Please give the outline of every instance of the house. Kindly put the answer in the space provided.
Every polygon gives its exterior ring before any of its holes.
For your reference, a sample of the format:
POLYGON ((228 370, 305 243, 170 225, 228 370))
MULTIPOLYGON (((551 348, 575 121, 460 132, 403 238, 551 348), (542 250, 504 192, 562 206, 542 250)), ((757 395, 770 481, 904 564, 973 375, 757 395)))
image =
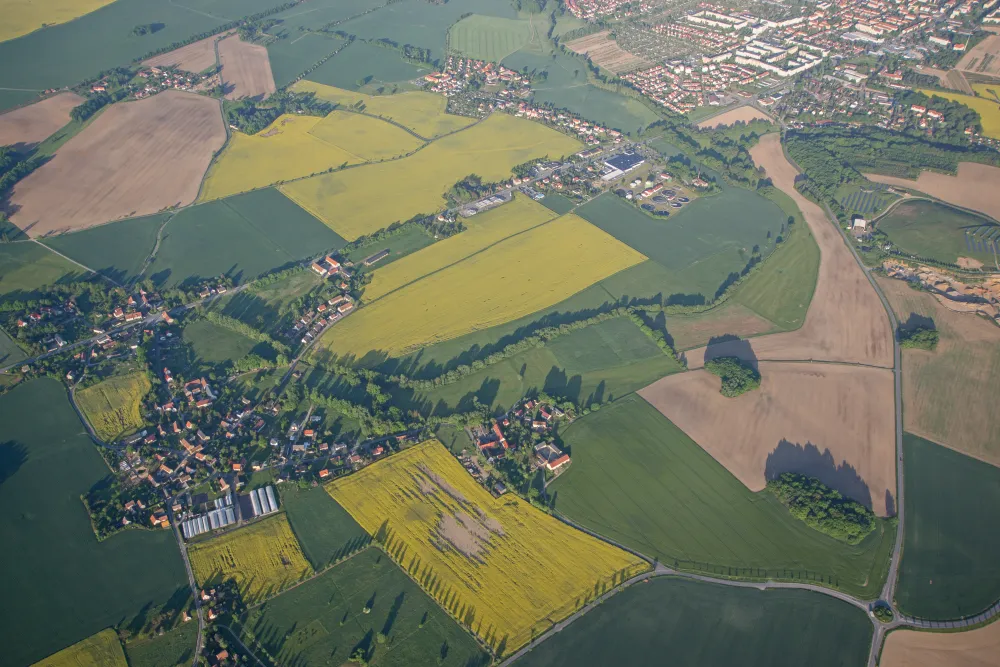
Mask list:
POLYGON ((323 277, 327 276, 328 272, 326 268, 319 264, 314 262, 312 263, 310 268, 319 275, 323 277))
POLYGON ((867 230, 868 224, 866 219, 859 215, 852 216, 852 229, 855 231, 863 231, 867 230))
POLYGON ((545 463, 545 467, 550 471, 555 472, 570 462, 570 456, 563 454, 556 458, 545 463))
POLYGON ((320 479, 326 479, 330 474, 329 470, 324 468, 324 469, 320 470, 318 474, 320 479))
POLYGON ((235 472, 242 472, 243 470, 243 465, 240 463, 233 463, 232 466, 232 470, 235 472))

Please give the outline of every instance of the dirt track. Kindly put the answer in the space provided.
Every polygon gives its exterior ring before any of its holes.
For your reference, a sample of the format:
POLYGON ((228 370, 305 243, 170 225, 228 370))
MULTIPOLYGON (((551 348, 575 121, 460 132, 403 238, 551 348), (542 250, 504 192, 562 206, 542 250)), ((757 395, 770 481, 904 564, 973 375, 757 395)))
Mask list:
POLYGON ((978 629, 957 633, 924 632, 908 630, 898 630, 889 634, 886 640, 879 667, 996 667, 1000 661, 1000 621, 978 629))
POLYGON ((143 61, 143 65, 161 67, 174 67, 190 73, 199 73, 216 65, 215 43, 219 38, 218 34, 195 42, 169 52, 158 55, 143 61))
POLYGON ((126 217, 152 214, 168 207, 191 204, 197 195, 200 183, 213 155, 225 142, 226 135, 218 100, 177 91, 167 91, 141 101, 118 103, 109 108, 82 132, 60 148, 51 160, 16 185, 9 201, 16 210, 11 221, 33 237, 77 230, 126 217))
POLYGON ((720 395, 721 379, 703 370, 668 376, 638 392, 754 492, 763 489, 769 477, 782 472, 797 472, 813 476, 868 506, 881 516, 895 512, 894 499, 896 488, 893 374, 888 370, 831 364, 766 362, 760 363, 761 387, 734 399, 720 395))
POLYGON ((773 118, 767 114, 749 105, 744 105, 713 117, 697 124, 698 128, 714 128, 722 126, 729 126, 739 121, 748 122, 755 120, 773 121, 773 118))
POLYGON ((85 101, 83 97, 70 92, 64 92, 27 106, 0 115, 0 146, 28 146, 40 143, 69 122, 71 109, 85 101))
MULTIPOLYGON (((751 153, 756 163, 764 168, 775 185, 793 199, 802 212, 820 248, 821 258, 817 286, 803 326, 798 330, 712 346, 710 357, 737 356, 747 359, 832 361, 863 364, 891 368, 893 364, 893 333, 881 302, 837 230, 820 207, 803 197, 793 186, 798 171, 784 158, 778 133, 763 136, 751 153)), ((706 348, 702 347, 685 353, 690 368, 701 368, 705 362, 706 348)))
POLYGON ((221 73, 226 99, 253 98, 265 99, 276 91, 276 88, 266 48, 262 46, 244 42, 235 34, 220 41, 218 45, 220 62, 222 69, 221 73))
POLYGON ((961 162, 956 176, 947 175, 923 170, 916 180, 905 179, 875 174, 863 174, 872 181, 920 191, 949 203, 977 211, 1000 221, 1000 198, 997 194, 1000 183, 1000 168, 976 163, 961 162))

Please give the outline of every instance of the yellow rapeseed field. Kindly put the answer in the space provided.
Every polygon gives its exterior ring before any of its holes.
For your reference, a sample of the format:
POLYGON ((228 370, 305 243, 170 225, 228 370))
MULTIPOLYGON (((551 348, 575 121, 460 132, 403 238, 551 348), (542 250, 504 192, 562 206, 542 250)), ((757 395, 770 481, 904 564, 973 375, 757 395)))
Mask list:
POLYGON ((0 41, 10 40, 37 30, 47 25, 56 25, 67 22, 96 10, 112 2, 114 0, 0 0, 0 15, 3 19, 0 23, 0 41))
POLYGON ((151 384, 145 373, 139 372, 111 378, 76 392, 75 399, 80 408, 98 435, 102 440, 109 441, 131 430, 137 429, 144 423, 140 411, 142 399, 151 390, 151 384))
POLYGON ((972 87, 982 97, 975 97, 959 93, 953 93, 927 89, 918 91, 930 96, 936 96, 964 104, 980 114, 983 134, 994 139, 1000 139, 1000 105, 986 89, 991 88, 996 90, 1000 95, 1000 85, 978 84, 972 87))
POLYGON ((364 289, 364 300, 369 303, 424 276, 454 264, 511 236, 533 228, 554 218, 556 214, 549 209, 523 195, 516 195, 512 202, 478 215, 465 221, 467 229, 463 232, 433 244, 377 270, 373 275, 372 282, 364 289))
POLYGON ((327 486, 327 490, 366 530, 370 532, 428 593, 501 655, 511 653, 605 590, 649 568, 641 559, 574 529, 510 494, 496 500, 480 486, 439 442, 432 440, 408 449, 327 486))
POLYGON ((407 158, 309 178, 282 186, 281 191, 325 223, 345 239, 352 240, 384 228, 394 222, 407 220, 415 215, 435 213, 446 206, 442 195, 458 181, 473 173, 488 181, 499 181, 510 177, 513 166, 547 155, 553 158, 576 152, 582 146, 576 140, 539 124, 504 114, 495 114, 474 127, 440 139, 407 158))
POLYGON ((200 585, 232 579, 236 581, 245 601, 252 602, 272 595, 312 574, 312 569, 306 560, 283 512, 210 540, 191 544, 188 551, 194 575, 200 585))
POLYGON ((444 96, 424 91, 405 92, 393 95, 374 96, 317 83, 303 79, 292 86, 292 91, 306 93, 311 92, 321 99, 348 107, 353 107, 361 102, 365 113, 390 119, 410 129, 427 140, 461 129, 476 121, 472 118, 446 113, 447 100, 444 96))
POLYGON ((45 659, 33 665, 33 667, 128 667, 121 643, 115 631, 109 628, 102 631, 52 655, 45 659))
POLYGON ((360 114, 344 111, 333 111, 310 130, 310 134, 317 139, 354 155, 366 161, 377 161, 408 154, 422 146, 424 142, 402 129, 390 123, 360 114))
POLYGON ((320 356, 327 350, 338 356, 352 355, 359 358, 372 350, 391 356, 399 356, 421 347, 515 320, 557 303, 594 283, 646 259, 643 255, 575 215, 570 214, 507 239, 477 254, 393 292, 328 329, 320 343, 320 356))

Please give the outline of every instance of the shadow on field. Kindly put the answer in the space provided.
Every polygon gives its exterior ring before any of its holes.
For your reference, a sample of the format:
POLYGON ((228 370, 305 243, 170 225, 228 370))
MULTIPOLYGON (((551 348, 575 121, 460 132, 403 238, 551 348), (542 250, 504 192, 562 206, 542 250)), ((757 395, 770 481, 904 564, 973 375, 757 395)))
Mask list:
POLYGON ((927 329, 936 330, 936 324, 933 318, 911 312, 906 321, 899 324, 899 332, 909 332, 918 329, 927 329))
POLYGON ((27 448, 21 443, 14 441, 0 442, 0 484, 2 484, 9 478, 14 475, 17 471, 27 460, 27 448))
MULTIPOLYGON (((854 467, 845 461, 838 465, 829 449, 821 452, 819 448, 811 443, 802 445, 782 439, 777 446, 767 457, 765 468, 765 476, 767 480, 773 480, 783 473, 790 472, 814 477, 833 489, 871 509, 873 505, 871 492, 867 484, 854 467)), ((890 493, 887 491, 887 509, 896 509, 890 493)))
POLYGON ((726 357, 735 357, 750 364, 754 369, 759 371, 758 360, 752 348, 750 341, 733 334, 724 334, 709 339, 705 352, 705 361, 726 357))

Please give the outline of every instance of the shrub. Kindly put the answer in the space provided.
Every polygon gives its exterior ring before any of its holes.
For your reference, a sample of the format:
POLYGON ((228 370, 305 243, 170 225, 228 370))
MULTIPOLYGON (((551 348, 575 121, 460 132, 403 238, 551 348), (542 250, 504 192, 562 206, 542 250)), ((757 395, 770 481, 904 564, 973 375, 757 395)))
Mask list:
POLYGON ((735 397, 760 387, 760 374, 749 364, 735 357, 719 357, 705 362, 705 369, 718 376, 722 379, 721 393, 728 397, 735 397))
POLYGON ((921 349, 931 351, 935 349, 939 339, 939 335, 937 329, 922 326, 911 329, 899 331, 899 338, 901 347, 921 349))
POLYGON ((795 517, 803 521, 808 525, 834 538, 852 545, 860 542, 875 529, 875 517, 872 511, 860 503, 845 497, 839 492, 827 486, 815 478, 795 473, 782 473, 778 478, 768 481, 767 488, 786 506, 795 517))

